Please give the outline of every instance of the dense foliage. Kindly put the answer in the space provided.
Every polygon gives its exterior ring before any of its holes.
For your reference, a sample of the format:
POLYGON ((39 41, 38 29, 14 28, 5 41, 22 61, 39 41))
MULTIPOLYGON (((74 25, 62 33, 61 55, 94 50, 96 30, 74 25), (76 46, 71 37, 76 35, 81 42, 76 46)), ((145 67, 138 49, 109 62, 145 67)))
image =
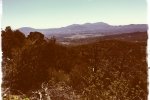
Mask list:
POLYGON ((66 100, 78 99, 99 100, 147 100, 147 75, 146 52, 146 42, 133 42, 114 40, 115 39, 100 41, 83 45, 72 46, 70 45, 66 46, 61 44, 56 41, 55 36, 50 39, 45 39, 44 35, 38 32, 31 32, 26 38, 23 33, 18 30, 13 31, 9 26, 6 29, 2 31, 2 42, 3 60, 2 64, 3 76, 3 82, 2 86, 5 91, 8 87, 11 94, 18 94, 17 90, 25 94, 30 97, 33 97, 32 91, 36 91, 42 95, 43 92, 53 100, 65 99, 66 100), (43 87, 44 83, 48 84, 43 87))

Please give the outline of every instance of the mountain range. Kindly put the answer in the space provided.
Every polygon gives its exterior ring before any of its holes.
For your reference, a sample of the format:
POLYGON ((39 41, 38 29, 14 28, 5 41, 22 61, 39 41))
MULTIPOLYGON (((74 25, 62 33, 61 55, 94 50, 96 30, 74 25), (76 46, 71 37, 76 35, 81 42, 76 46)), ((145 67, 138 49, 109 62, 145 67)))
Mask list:
POLYGON ((139 32, 143 32, 147 31, 148 27, 148 25, 146 24, 138 24, 122 25, 110 25, 106 23, 102 22, 96 22, 98 23, 93 23, 77 24, 73 24, 65 27, 57 28, 38 29, 33 28, 29 27, 25 27, 19 28, 19 30, 27 35, 31 32, 37 31, 43 33, 46 37, 53 36, 59 37, 61 36, 65 36, 67 38, 82 38, 94 36, 104 36, 116 34, 126 33, 139 32))

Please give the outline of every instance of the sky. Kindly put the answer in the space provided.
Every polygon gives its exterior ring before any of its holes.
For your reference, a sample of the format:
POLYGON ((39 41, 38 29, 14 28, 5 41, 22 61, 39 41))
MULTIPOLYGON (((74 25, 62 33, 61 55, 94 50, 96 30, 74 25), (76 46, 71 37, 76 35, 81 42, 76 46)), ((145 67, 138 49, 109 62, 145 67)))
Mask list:
POLYGON ((98 22, 104 22, 112 25, 116 25, 137 24, 143 24, 147 23, 147 7, 146 0, 3 0, 2 4, 3 8, 2 15, 2 28, 5 28, 6 26, 10 26, 13 28, 27 27, 40 28, 51 28, 62 27, 73 24, 93 23, 98 22))

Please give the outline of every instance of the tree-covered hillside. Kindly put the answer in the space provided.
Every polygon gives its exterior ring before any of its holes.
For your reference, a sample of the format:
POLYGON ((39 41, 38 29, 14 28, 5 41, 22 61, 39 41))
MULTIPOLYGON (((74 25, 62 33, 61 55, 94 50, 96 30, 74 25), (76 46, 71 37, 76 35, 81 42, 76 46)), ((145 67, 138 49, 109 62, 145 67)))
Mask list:
POLYGON ((93 43, 84 44, 80 45, 63 45, 57 41, 56 37, 51 37, 51 39, 45 39, 43 34, 38 32, 32 32, 26 37, 23 33, 18 30, 12 30, 9 26, 6 29, 2 31, 2 47, 3 55, 2 60, 3 82, 2 86, 3 92, 3 97, 8 98, 5 100, 9 100, 8 96, 12 95, 16 95, 22 98, 27 98, 30 100, 42 100, 39 98, 43 98, 43 100, 147 100, 148 91, 147 88, 147 79, 146 46, 146 42, 137 42, 120 40, 111 38, 102 40, 100 39, 93 43))

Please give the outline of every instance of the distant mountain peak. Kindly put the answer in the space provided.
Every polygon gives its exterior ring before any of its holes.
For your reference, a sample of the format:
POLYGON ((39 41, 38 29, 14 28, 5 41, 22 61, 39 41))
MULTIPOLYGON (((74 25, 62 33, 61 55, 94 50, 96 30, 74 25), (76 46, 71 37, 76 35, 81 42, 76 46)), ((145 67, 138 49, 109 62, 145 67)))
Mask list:
POLYGON ((102 22, 97 22, 95 23, 85 23, 80 25, 109 25, 109 24, 102 22))
POLYGON ((74 24, 66 26, 67 27, 72 27, 81 26, 81 24, 74 24))
POLYGON ((108 23, 102 22, 97 22, 93 24, 98 24, 101 25, 99 24, 104 25, 110 25, 108 23))
POLYGON ((69 34, 98 34, 109 35, 123 33, 138 32, 142 32, 147 31, 148 27, 147 24, 137 24, 121 25, 110 25, 106 23, 102 22, 95 22, 97 23, 92 23, 78 24, 74 24, 64 27, 58 28, 54 28, 40 29, 36 29, 29 27, 23 27, 19 29, 21 31, 26 34, 29 34, 30 32, 37 31, 42 33, 48 36, 50 35, 54 35, 69 34))

